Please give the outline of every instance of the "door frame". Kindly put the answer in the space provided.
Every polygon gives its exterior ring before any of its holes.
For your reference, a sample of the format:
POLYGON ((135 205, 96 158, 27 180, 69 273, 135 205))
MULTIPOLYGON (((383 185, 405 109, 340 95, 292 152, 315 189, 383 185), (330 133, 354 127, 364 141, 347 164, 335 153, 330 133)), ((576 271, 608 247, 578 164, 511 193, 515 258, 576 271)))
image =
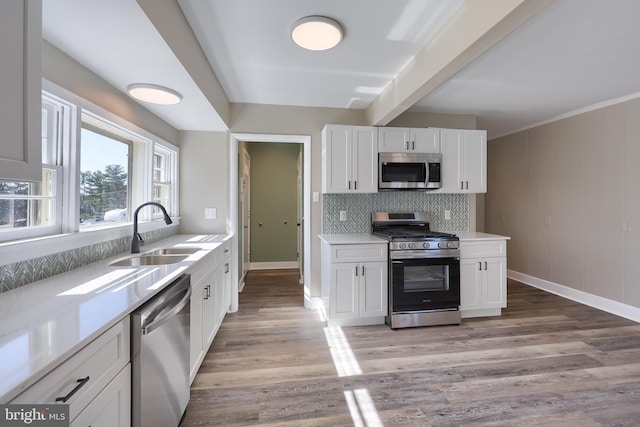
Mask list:
MULTIPOLYGON (((311 250, 311 229, 310 225, 311 209, 311 135, 248 134, 240 133, 230 133, 229 167, 230 175, 229 181, 230 193, 230 212, 229 231, 232 236, 231 242, 233 254, 238 254, 238 205, 239 201, 238 174, 238 145, 239 141, 248 142, 258 142, 295 143, 303 145, 303 224, 304 251, 303 255, 304 305, 308 309, 312 308, 310 292, 311 250)), ((238 268, 232 268, 232 292, 231 311, 235 312, 238 308, 238 287, 239 283, 238 268)))
POLYGON ((250 269, 250 234, 251 230, 250 223, 250 199, 251 189, 250 160, 250 156, 247 150, 245 148, 242 153, 243 157, 243 169, 240 174, 243 186, 242 189, 239 189, 243 197, 242 204, 243 210, 241 213, 241 225, 242 242, 239 241, 239 247, 241 247, 242 257, 242 273, 240 279, 239 279, 242 285, 239 289, 240 292, 244 284, 244 280, 246 275, 250 269))

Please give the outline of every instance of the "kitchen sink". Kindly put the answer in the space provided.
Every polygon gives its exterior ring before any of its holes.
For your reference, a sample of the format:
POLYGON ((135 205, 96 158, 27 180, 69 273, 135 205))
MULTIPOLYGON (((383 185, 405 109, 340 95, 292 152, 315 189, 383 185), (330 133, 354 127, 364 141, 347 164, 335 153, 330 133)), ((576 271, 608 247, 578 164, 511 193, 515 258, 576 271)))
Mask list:
POLYGON ((109 264, 111 266, 136 266, 159 265, 163 265, 176 263, 182 261, 189 256, 185 254, 183 255, 146 255, 127 258, 121 260, 115 261, 109 264))
POLYGON ((171 248, 163 248, 151 251, 146 255, 185 255, 194 254, 202 249, 196 248, 186 248, 175 247, 171 248))

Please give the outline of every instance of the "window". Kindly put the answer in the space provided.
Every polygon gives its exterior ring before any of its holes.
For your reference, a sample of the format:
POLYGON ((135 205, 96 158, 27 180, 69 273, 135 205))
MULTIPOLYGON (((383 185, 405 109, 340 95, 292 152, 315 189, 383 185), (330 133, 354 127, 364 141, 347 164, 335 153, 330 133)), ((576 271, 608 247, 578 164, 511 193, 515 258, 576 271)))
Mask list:
MULTIPOLYGON (((159 203, 164 206, 167 211, 170 215, 176 213, 176 205, 175 201, 176 189, 175 180, 176 182, 176 167, 177 163, 176 156, 176 152, 158 144, 155 144, 153 158, 153 201, 159 203)), ((162 214, 159 208, 154 207, 153 215, 162 219, 162 214)))
POLYGON ((22 182, 0 181, 0 231, 5 231, 17 228, 25 227, 29 228, 50 226, 55 225, 55 205, 56 187, 55 183, 56 171, 49 169, 43 169, 42 182, 22 182))
MULTIPOLYGON (((42 141, 43 175, 42 182, 20 182, 0 180, 0 243, 35 237, 65 234, 80 246, 82 242, 121 236, 121 231, 110 232, 108 228, 127 226, 132 219, 133 208, 151 199, 162 204, 172 216, 178 216, 178 148, 60 88, 52 86, 54 94, 43 90, 42 105, 42 141)), ((138 217, 141 222, 155 219, 155 211, 145 208, 138 217)))
POLYGON ((59 233, 61 229, 61 200, 59 196, 62 178, 62 172, 60 156, 61 147, 60 138, 60 125, 63 114, 63 107, 51 97, 43 96, 42 107, 42 152, 43 170, 41 182, 21 182, 0 180, 0 241, 31 237, 41 235, 59 233))
POLYGON ((125 222, 129 220, 130 205, 129 201, 130 177, 130 161, 132 149, 132 141, 128 141, 108 132, 84 123, 81 132, 80 191, 80 227, 104 223, 125 222))

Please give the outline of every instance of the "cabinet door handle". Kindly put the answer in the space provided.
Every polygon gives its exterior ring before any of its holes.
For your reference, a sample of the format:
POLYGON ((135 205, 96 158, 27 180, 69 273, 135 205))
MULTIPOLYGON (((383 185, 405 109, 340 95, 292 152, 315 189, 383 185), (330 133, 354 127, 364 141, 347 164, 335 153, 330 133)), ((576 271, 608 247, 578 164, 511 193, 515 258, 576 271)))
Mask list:
POLYGON ((204 288, 206 292, 205 296, 204 297, 205 300, 210 298, 211 294, 210 293, 210 285, 209 285, 204 288))
POLYGON ((358 266, 355 266, 355 276, 358 276, 358 266))
POLYGON ((59 402, 65 403, 78 391, 91 379, 88 375, 87 377, 80 379, 77 380, 77 384, 66 396, 62 397, 57 397, 54 401, 59 402))
POLYGON ((225 263, 225 268, 224 273, 229 273, 230 269, 229 263, 225 263))
POLYGON ((357 181, 354 180, 354 190, 357 190, 357 181))
POLYGON ((348 189, 351 190, 351 182, 349 179, 348 184, 348 189))
POLYGON ((464 183, 462 180, 461 183, 460 189, 464 189, 464 183))
POLYGON ((485 268, 483 269, 487 270, 488 266, 487 262, 485 260, 484 264, 485 268))
POLYGON ((365 274, 365 268, 363 264, 362 269, 362 275, 364 278, 365 274))
POLYGON ((479 271, 482 271, 482 262, 478 262, 479 266, 479 271))
POLYGON ((409 141, 407 141, 405 142, 406 150, 409 150, 409 141))
POLYGON ((415 150, 415 141, 412 141, 412 150, 415 150))
POLYGON ((469 187, 468 181, 465 181, 466 185, 466 189, 470 188, 469 187))

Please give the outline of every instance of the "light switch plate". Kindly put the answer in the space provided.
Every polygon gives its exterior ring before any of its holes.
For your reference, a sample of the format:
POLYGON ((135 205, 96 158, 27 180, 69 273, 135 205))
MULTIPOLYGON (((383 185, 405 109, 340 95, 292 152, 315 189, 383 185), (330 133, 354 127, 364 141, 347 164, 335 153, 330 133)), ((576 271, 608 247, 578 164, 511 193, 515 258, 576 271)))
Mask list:
POLYGON ((205 208, 205 219, 216 219, 217 217, 217 209, 215 208, 205 208))
POLYGON ((339 220, 342 221, 346 221, 347 219, 347 211, 340 211, 339 216, 339 220))

